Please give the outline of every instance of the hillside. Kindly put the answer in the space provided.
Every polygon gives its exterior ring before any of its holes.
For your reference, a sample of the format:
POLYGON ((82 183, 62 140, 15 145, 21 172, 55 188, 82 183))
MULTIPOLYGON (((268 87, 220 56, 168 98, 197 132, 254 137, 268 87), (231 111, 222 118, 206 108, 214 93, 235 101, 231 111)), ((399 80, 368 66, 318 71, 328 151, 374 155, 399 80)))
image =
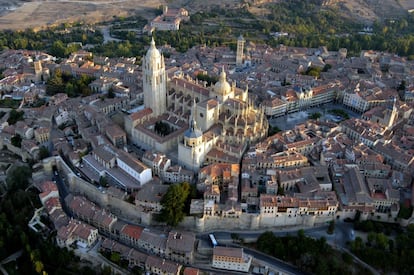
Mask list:
MULTIPOLYGON (((192 13, 199 11, 207 11, 218 7, 230 10, 238 7, 245 6, 249 8, 249 11, 259 17, 267 16, 267 4, 276 5, 285 0, 212 0, 208 1, 200 0, 121 0, 95 0, 91 1, 73 0, 39 1, 0 0, 0 29, 5 29, 22 30, 28 28, 38 28, 66 22, 82 21, 88 23, 93 23, 108 20, 115 16, 120 16, 141 15, 149 19, 154 16, 154 9, 163 4, 167 4, 172 7, 185 7, 192 13)), ((407 13, 407 10, 414 9, 414 0, 309 0, 321 9, 334 8, 341 16, 365 23, 371 23, 377 20, 395 18, 407 13)))

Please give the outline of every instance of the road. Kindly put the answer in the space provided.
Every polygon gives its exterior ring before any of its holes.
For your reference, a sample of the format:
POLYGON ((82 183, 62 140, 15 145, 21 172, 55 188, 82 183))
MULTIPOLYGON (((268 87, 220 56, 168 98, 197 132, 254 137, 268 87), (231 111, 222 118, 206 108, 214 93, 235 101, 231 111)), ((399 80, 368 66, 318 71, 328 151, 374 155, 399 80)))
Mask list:
POLYGON ((20 250, 10 255, 6 258, 1 261, 0 264, 0 270, 4 275, 8 275, 8 272, 4 269, 3 265, 16 260, 23 254, 23 250, 20 250))
POLYGON ((110 26, 102 26, 100 29, 103 35, 104 40, 103 43, 104 44, 105 44, 111 41, 121 41, 120 39, 114 38, 110 35, 110 31, 109 30, 110 26))
MULTIPOLYGON (((348 252, 346 249, 347 242, 351 240, 350 232, 353 228, 353 224, 339 221, 336 224, 334 233, 330 235, 327 233, 328 225, 324 224, 316 227, 306 228, 303 229, 306 236, 318 239, 324 237, 326 240, 333 248, 348 252)), ((209 242, 208 234, 212 233, 220 245, 233 246, 233 240, 230 236, 235 233, 242 239, 248 242, 254 242, 264 231, 273 231, 274 235, 280 237, 288 235, 296 235, 300 227, 290 227, 292 228, 279 229, 275 230, 273 229, 257 231, 241 231, 237 232, 231 231, 222 231, 203 233, 197 235, 197 238, 202 239, 207 242, 209 242)), ((300 270, 293 266, 276 258, 248 248, 243 248, 246 253, 251 255, 256 259, 267 264, 271 269, 278 270, 287 274, 304 274, 300 270)), ((372 271, 376 270, 365 263, 352 254, 351 254, 355 259, 357 261, 372 271)))

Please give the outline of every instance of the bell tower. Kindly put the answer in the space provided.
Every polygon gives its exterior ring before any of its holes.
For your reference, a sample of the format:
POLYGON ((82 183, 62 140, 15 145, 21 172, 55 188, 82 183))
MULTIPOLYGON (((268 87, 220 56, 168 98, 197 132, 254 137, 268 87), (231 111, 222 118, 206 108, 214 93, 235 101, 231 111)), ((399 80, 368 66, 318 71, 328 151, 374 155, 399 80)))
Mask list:
POLYGON ((240 35, 237 40, 237 44, 236 61, 236 66, 239 67, 241 66, 243 62, 244 53, 244 45, 245 41, 242 35, 240 35))
POLYGON ((142 65, 143 67, 143 83, 144 103, 145 107, 152 109, 154 116, 158 116, 166 112, 166 99, 167 95, 166 90, 166 78, 164 58, 155 45, 153 37, 150 46, 145 56, 144 56, 142 65))

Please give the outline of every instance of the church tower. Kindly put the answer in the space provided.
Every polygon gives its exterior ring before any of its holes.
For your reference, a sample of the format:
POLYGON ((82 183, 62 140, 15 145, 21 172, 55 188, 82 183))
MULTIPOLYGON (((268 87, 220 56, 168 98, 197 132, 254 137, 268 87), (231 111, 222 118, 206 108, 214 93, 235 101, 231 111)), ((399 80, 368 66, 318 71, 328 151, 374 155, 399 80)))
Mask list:
POLYGON ((156 47, 153 37, 151 42, 150 47, 147 52, 143 59, 143 81, 144 103, 145 107, 152 109, 154 116, 158 116, 166 112, 166 99, 167 95, 166 90, 166 78, 164 58, 156 47))
POLYGON ((243 54, 244 49, 244 45, 245 41, 242 35, 241 34, 237 40, 237 44, 236 61, 236 66, 239 67, 242 65, 243 61, 244 53, 243 54))
POLYGON ((184 138, 183 143, 180 143, 178 149, 178 156, 179 162, 187 168, 192 170, 197 171, 202 164, 205 156, 207 152, 204 147, 203 140, 203 134, 201 130, 197 127, 195 118, 196 114, 196 103, 194 100, 192 110, 191 119, 189 122, 189 127, 184 134, 184 138))

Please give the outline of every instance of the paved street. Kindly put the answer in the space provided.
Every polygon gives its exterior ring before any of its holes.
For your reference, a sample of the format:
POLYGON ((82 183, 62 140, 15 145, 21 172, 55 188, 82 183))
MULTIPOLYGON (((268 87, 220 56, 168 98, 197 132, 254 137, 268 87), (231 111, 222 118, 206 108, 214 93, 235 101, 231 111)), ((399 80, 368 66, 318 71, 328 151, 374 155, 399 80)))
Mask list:
MULTIPOLYGON (((329 245, 340 250, 346 251, 347 242, 352 239, 351 232, 353 229, 353 224, 340 221, 336 221, 334 234, 327 234, 328 224, 323 224, 315 227, 303 228, 306 236, 318 239, 324 237, 329 245)), ((208 234, 213 233, 220 246, 221 245, 228 246, 234 246, 233 240, 231 237, 232 233, 235 233, 246 242, 254 242, 264 231, 273 231, 274 235, 280 237, 288 235, 296 235, 297 231, 301 229, 301 227, 291 227, 289 228, 282 228, 254 231, 240 231, 236 232, 232 231, 221 231, 198 234, 197 238, 204 240, 205 242, 209 242, 208 234)), ((270 256, 263 254, 260 252, 246 248, 243 249, 246 253, 251 255, 260 262, 266 263, 269 268, 274 270, 278 270, 287 274, 303 274, 296 267, 270 256)), ((358 259, 361 264, 366 266, 371 269, 373 269, 365 263, 358 259)))

